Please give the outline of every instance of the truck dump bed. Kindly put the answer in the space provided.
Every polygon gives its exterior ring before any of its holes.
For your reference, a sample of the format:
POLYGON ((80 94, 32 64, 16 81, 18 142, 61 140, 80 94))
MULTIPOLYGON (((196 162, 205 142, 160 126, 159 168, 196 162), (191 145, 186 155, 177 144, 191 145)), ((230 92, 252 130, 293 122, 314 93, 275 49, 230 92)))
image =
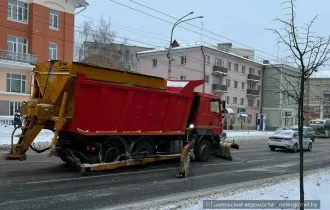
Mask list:
POLYGON ((194 92, 194 88, 202 82, 191 81, 195 84, 182 92, 177 92, 173 91, 139 87, 127 85, 88 80, 84 75, 79 75, 75 83, 75 93, 73 113, 73 122, 66 125, 63 129, 75 132, 77 131, 87 135, 103 134, 138 135, 155 135, 162 134, 166 135, 179 134, 184 135, 187 121, 189 114, 194 92))

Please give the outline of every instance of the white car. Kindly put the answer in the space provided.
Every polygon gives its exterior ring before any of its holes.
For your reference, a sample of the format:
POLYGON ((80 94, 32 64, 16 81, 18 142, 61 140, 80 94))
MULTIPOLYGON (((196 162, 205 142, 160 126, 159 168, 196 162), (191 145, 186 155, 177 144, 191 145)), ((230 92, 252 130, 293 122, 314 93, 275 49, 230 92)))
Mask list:
MULTIPOLYGON (((273 151, 277 148, 281 148, 289 150, 293 152, 297 152, 299 149, 299 147, 298 132, 293 130, 279 130, 281 131, 276 131, 273 136, 269 137, 268 145, 271 151, 273 151)), ((304 136, 303 139, 303 149, 309 151, 313 150, 312 149, 312 140, 304 136)))

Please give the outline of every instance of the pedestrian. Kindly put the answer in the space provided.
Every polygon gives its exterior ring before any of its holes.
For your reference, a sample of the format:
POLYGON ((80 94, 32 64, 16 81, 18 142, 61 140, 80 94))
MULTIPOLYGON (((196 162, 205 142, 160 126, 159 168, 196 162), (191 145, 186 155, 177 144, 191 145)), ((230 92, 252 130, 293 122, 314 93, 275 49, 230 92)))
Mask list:
POLYGON ((19 110, 16 110, 14 116, 14 120, 13 125, 14 123, 14 128, 19 127, 23 126, 22 125, 21 116, 19 110))

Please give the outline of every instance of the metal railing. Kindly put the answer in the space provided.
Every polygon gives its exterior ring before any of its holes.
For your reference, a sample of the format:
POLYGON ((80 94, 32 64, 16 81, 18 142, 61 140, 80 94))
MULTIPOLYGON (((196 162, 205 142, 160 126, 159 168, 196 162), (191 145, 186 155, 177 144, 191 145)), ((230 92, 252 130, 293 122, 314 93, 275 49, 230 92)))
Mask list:
POLYGON ((228 69, 226 67, 220 66, 213 66, 213 74, 218 74, 219 73, 225 75, 229 74, 228 73, 228 69))
POLYGON ((260 75, 248 74, 248 80, 251 80, 260 81, 260 77, 261 79, 260 75))
POLYGON ((216 84, 212 84, 212 91, 219 92, 227 92, 227 86, 226 85, 216 84))
POLYGON ((6 125, 8 126, 13 125, 14 116, 0 116, 0 125, 6 125))
POLYGON ((250 95, 259 96, 260 90, 251 89, 247 89, 247 94, 250 95))
POLYGON ((0 60, 5 60, 19 62, 27 63, 32 64, 36 64, 38 59, 36 55, 21 53, 8 51, 6 50, 0 50, 0 60))

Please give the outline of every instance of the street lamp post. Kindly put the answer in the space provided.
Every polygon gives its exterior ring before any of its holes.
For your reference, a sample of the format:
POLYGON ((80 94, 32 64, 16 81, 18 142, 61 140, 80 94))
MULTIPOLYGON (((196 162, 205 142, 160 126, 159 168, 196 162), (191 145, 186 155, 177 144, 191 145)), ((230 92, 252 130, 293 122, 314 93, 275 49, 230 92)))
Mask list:
POLYGON ((199 18, 203 18, 203 16, 200 16, 184 20, 181 19, 183 19, 189 15, 193 14, 195 12, 191 12, 189 13, 176 21, 173 26, 171 32, 171 38, 169 48, 168 56, 169 60, 168 73, 168 78, 170 81, 171 77, 171 72, 172 56, 172 46, 173 32, 175 27, 179 24, 183 22, 184 22, 195 19, 199 18))

